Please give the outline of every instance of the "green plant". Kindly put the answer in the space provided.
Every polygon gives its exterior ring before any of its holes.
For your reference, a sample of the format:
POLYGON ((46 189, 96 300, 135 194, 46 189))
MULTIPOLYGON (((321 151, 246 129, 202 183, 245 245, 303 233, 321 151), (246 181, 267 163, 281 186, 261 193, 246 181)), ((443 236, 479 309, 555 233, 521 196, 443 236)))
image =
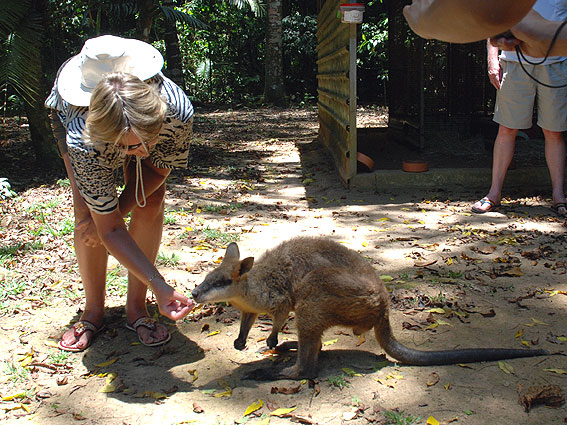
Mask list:
POLYGON ((67 178, 63 179, 58 179, 56 183, 59 187, 65 188, 70 187, 70 180, 67 178))
POLYGON ((439 291, 439 294, 435 296, 430 297, 431 302, 435 305, 441 306, 446 304, 447 300, 445 296, 442 292, 443 291, 439 291))
POLYGON ((107 289, 110 294, 118 296, 124 296, 127 292, 128 279, 127 276, 122 276, 123 270, 124 269, 120 266, 116 267, 107 272, 107 289))
POLYGON ((50 362, 56 364, 66 364, 69 358, 71 353, 67 351, 59 350, 55 352, 50 353, 49 358, 50 362))
POLYGON ((171 253, 170 257, 166 254, 161 252, 157 255, 157 263, 168 267, 173 267, 178 265, 180 261, 180 257, 175 253, 171 253))
POLYGON ((236 242, 240 240, 240 235, 238 234, 225 233, 217 229, 211 229, 208 227, 202 231, 207 240, 219 242, 224 245, 227 245, 232 242, 236 242))
POLYGON ((330 386, 342 389, 350 386, 349 382, 346 379, 346 378, 345 374, 341 374, 339 375, 335 375, 337 376, 327 378, 327 382, 328 382, 330 386))
POLYGON ((7 361, 4 361, 5 367, 4 366, 5 373, 9 380, 13 382, 26 382, 29 378, 29 370, 21 366, 20 364, 7 361))
POLYGON ((405 411, 398 412, 400 411, 385 411, 384 415, 388 422, 385 423, 388 425, 413 425, 418 423, 422 419, 419 417, 417 417, 410 414, 405 414, 405 411))
POLYGON ((27 289, 27 285, 25 281, 16 279, 6 278, 0 282, 0 300, 5 300, 8 296, 15 297, 21 294, 27 289))
POLYGON ((175 212, 173 211, 166 211, 164 215, 164 220, 163 218, 164 225, 171 225, 176 224, 176 219, 175 212))

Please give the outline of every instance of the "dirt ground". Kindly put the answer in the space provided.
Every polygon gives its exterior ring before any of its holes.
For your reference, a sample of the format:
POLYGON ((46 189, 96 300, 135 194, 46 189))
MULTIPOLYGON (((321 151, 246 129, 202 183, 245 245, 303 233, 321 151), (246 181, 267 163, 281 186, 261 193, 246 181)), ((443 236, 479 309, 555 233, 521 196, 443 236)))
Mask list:
MULTIPOLYGON (((111 259, 108 275, 106 327, 84 353, 67 354, 54 347, 61 333, 79 317, 85 299, 72 246, 71 192, 63 176, 44 176, 30 169, 27 140, 13 121, 0 154, 0 177, 7 177, 18 196, 0 201, 0 397, 0 422, 7 424, 93 424, 116 425, 177 424, 287 424, 426 424, 506 425, 567 423, 567 357, 550 356, 473 364, 436 367, 403 366, 386 357, 371 333, 360 339, 347 329, 333 328, 324 333, 318 380, 261 382, 244 378, 253 370, 295 361, 295 353, 276 355, 262 351, 272 323, 262 316, 253 327, 245 351, 232 348, 239 327, 239 312, 229 305, 201 306, 180 323, 167 321, 173 340, 162 348, 143 347, 124 325, 125 270, 111 259)), ((237 241, 243 256, 259 256, 264 250, 294 235, 326 235, 361 253, 372 264, 391 292, 391 326, 401 342, 423 350, 498 346, 566 352, 567 341, 566 225, 551 212, 546 195, 529 193, 504 199, 502 211, 483 215, 470 215, 470 204, 483 193, 453 193, 450 187, 436 193, 365 193, 343 189, 326 152, 316 140, 317 122, 314 109, 197 110, 190 165, 169 178, 164 233, 157 267, 178 290, 188 294, 220 260, 229 241, 237 241)), ((296 338, 293 315, 279 340, 296 338)))

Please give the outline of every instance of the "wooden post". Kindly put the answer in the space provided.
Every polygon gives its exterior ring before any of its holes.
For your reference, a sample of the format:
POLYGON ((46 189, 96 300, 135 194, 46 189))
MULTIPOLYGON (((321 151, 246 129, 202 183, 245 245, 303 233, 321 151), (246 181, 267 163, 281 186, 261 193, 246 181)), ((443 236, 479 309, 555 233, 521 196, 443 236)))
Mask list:
POLYGON ((356 118, 357 106, 357 24, 350 22, 349 27, 349 99, 349 136, 348 147, 350 155, 348 159, 349 168, 348 172, 349 178, 348 186, 351 187, 352 178, 356 176, 357 170, 357 122, 356 118))

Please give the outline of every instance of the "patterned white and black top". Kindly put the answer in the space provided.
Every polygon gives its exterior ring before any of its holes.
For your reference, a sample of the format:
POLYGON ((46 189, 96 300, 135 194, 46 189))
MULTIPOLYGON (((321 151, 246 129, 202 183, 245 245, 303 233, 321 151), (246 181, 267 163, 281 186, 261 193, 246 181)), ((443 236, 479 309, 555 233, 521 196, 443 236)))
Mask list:
MULTIPOLYGON (((79 190, 89 209, 100 214, 106 214, 114 211, 118 206, 117 188, 114 171, 122 166, 127 156, 114 142, 104 143, 86 143, 83 137, 89 107, 77 107, 63 100, 57 91, 57 78, 51 92, 44 104, 49 108, 55 109, 60 120, 66 130, 66 142, 69 155, 79 190)), ((153 83, 157 83, 162 97, 168 105, 166 119, 157 143, 150 148, 150 159, 153 165, 159 168, 185 168, 187 164, 190 140, 192 135, 193 106, 183 90, 161 73, 151 78, 153 83)))

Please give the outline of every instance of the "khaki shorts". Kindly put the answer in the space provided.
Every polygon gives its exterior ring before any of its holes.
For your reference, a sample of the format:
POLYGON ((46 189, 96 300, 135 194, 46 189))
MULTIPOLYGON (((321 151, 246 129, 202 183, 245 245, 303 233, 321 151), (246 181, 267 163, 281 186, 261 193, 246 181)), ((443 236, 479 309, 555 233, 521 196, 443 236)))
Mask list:
MULTIPOLYGON (((532 127, 532 122, 534 103, 537 97, 537 124, 543 129, 551 131, 560 132, 567 130, 567 88, 548 88, 537 83, 529 77, 517 62, 502 60, 500 62, 503 72, 501 88, 497 93, 494 121, 506 127, 513 129, 527 129, 532 127)), ((547 65, 540 66, 523 63, 527 71, 541 82, 552 85, 561 85, 567 83, 567 60, 547 65)))

